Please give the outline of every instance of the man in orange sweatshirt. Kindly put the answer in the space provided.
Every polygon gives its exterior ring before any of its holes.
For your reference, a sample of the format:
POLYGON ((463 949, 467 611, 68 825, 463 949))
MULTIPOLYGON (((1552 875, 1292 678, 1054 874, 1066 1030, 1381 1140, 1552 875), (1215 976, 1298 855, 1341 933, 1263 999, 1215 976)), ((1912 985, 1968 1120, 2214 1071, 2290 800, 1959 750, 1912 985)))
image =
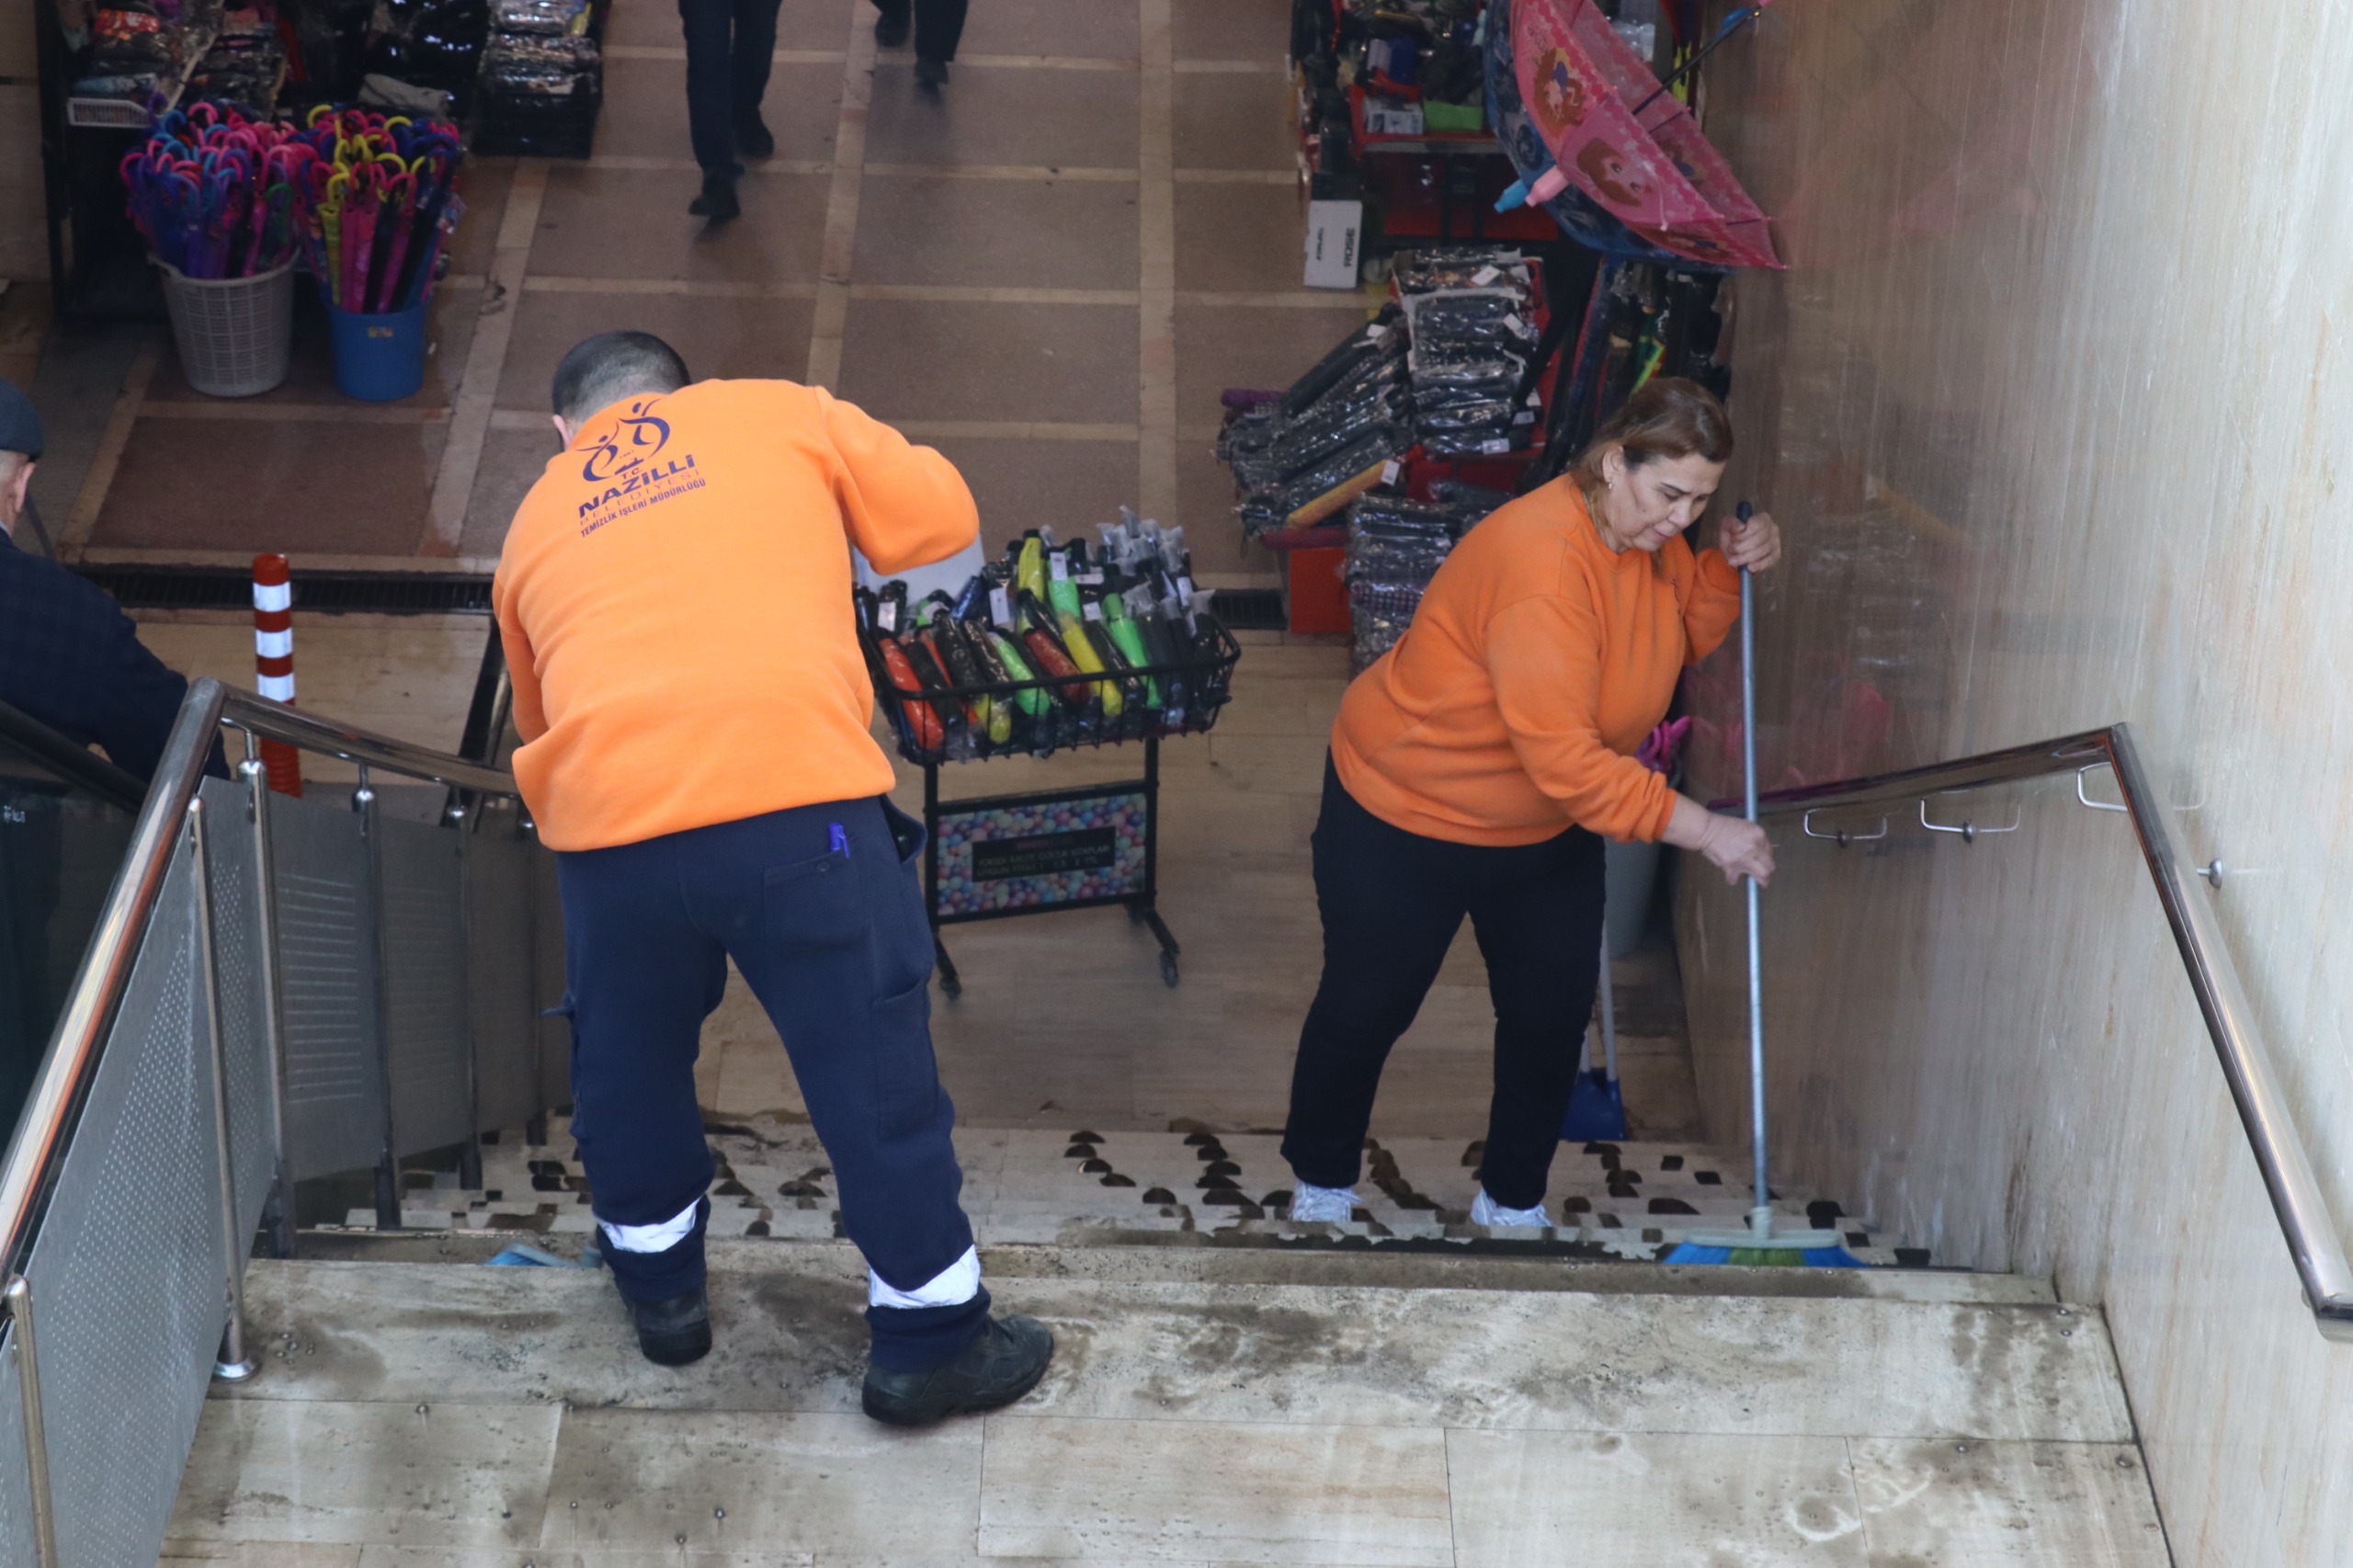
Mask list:
POLYGON ((871 1353, 864 1406, 877 1419, 909 1425, 1018 1400, 1042 1376, 1053 1341, 1032 1319, 990 1317, 951 1142, 953 1107, 938 1081, 927 1025, 934 950, 917 872, 924 830, 888 801, 893 770, 870 733, 871 692, 852 622, 852 546, 885 574, 949 557, 977 537, 975 503, 951 464, 821 390, 772 380, 692 383, 676 351, 647 334, 612 333, 579 344, 557 369, 553 402, 563 448, 524 500, 506 539, 493 597, 514 688, 517 779, 561 871, 577 1141, 611 1268, 650 1359, 679 1366, 710 1347, 703 1245, 712 1168, 692 1078, 702 1021, 721 1000, 731 957, 778 1028, 835 1173, 845 1229, 868 1258, 871 1353))

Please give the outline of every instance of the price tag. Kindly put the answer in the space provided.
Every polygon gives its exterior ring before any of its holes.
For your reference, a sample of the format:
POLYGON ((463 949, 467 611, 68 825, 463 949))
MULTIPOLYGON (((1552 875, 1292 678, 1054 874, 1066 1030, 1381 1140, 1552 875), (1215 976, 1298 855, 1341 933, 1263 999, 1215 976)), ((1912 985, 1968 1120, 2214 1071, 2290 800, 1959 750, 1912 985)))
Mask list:
POLYGON ((1394 459, 1385 460, 1382 468, 1381 483, 1384 485, 1394 485, 1398 481, 1402 472, 1401 463, 1394 459))
POLYGON ((1384 343, 1390 335, 1392 329, 1385 324, 1374 324, 1367 326, 1365 333, 1367 341, 1376 346, 1384 343))
POLYGON ((1091 570, 1078 575, 1076 581, 1084 585, 1100 586, 1105 581, 1105 574, 1099 570, 1091 570))
POLYGON ((990 589, 990 604, 993 621, 998 626, 1010 628, 1013 623, 1008 590, 1003 585, 995 585, 990 589))
POLYGON ((1541 399, 1540 393, 1532 389, 1529 393, 1526 400, 1527 405, 1531 408, 1541 408, 1541 399))
POLYGON ((877 618, 881 629, 886 632, 895 631, 898 619, 898 603, 892 599, 884 599, 880 603, 877 618))
POLYGON ((1514 415, 1512 422, 1515 426, 1525 426, 1533 424, 1536 416, 1532 411, 1522 410, 1514 415))
POLYGON ((1517 335, 1524 337, 1530 335, 1530 331, 1528 323, 1516 312, 1506 317, 1502 324, 1517 335))
POLYGON ((1088 621, 1100 622, 1104 619, 1100 601, 1087 600, 1082 606, 1083 619, 1088 621))
POLYGON ((1069 570, 1067 557, 1058 551, 1048 556, 1051 579, 1056 582, 1063 582, 1069 580, 1069 570))
POLYGON ((1483 287, 1493 283, 1502 275, 1496 267, 1490 265, 1480 267, 1472 276, 1472 282, 1475 285, 1483 287))
POLYGON ((1185 606, 1188 610, 1195 594, 1195 588, 1189 575, 1179 575, 1176 580, 1176 586, 1181 605, 1185 606))
POLYGON ((1508 453, 1511 449, 1511 443, 1507 437, 1494 437, 1482 441, 1480 449, 1483 454, 1495 455, 1508 453))

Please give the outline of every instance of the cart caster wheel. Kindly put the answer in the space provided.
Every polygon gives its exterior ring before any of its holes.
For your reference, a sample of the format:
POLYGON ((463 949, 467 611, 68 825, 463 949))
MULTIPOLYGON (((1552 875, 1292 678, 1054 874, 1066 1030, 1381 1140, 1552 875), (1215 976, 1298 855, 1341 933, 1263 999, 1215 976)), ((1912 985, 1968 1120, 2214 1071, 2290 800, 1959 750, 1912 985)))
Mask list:
POLYGON ((1180 980, 1180 969, 1176 956, 1165 951, 1160 955, 1160 967, 1165 984, 1171 988, 1177 986, 1180 980))
POLYGON ((1145 918, 1145 913, 1142 907, 1131 903, 1126 910, 1131 925, 1142 925, 1145 918))
POLYGON ((940 981, 940 988, 944 996, 951 1001, 961 997, 962 987, 960 979, 950 976, 941 976, 940 981))

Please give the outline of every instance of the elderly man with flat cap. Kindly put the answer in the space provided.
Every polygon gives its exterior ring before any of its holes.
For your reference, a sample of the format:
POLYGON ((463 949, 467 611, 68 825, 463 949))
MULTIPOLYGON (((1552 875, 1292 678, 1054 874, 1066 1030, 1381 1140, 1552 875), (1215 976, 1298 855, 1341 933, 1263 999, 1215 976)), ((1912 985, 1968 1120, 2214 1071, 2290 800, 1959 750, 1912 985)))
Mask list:
POLYGON ((65 569, 17 545, 17 534, 28 508, 29 481, 45 447, 42 425, 29 399, 14 385, 0 380, 0 700, 83 745, 100 745, 115 764, 143 779, 152 778, 188 685, 140 643, 132 622, 107 593, 65 569))

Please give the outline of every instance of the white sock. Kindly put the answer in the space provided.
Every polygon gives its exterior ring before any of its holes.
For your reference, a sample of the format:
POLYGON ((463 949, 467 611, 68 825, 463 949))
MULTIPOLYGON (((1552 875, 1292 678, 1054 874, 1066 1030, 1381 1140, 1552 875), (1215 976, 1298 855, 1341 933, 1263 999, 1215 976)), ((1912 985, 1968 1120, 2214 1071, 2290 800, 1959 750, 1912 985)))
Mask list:
POLYGON ((1303 1181, 1296 1181, 1289 1213, 1293 1221, 1346 1223, 1351 1221, 1357 1203, 1353 1187, 1337 1188, 1319 1187, 1303 1181))
POLYGON ((1497 1204, 1483 1186, 1470 1211, 1470 1222, 1486 1227, 1550 1227, 1552 1221, 1543 1204, 1525 1209, 1512 1209, 1497 1204))

